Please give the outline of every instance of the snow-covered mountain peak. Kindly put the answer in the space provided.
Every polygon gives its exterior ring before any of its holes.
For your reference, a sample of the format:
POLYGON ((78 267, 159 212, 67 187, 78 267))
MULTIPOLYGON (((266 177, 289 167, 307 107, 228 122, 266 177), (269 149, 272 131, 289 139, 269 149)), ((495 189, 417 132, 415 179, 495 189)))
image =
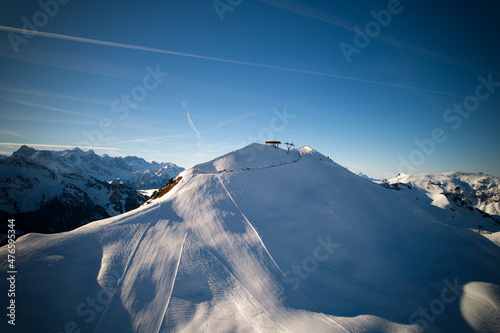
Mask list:
POLYGON ((404 180, 408 178, 408 177, 412 177, 412 175, 411 174, 407 174, 407 173, 402 172, 398 174, 395 178, 403 181, 404 180))
POLYGON ((317 151, 312 148, 308 146, 300 146, 302 147, 298 147, 297 150, 304 154, 311 154, 318 153, 317 151))
POLYGON ((29 147, 25 145, 22 145, 17 151, 12 154, 25 157, 29 157, 33 155, 37 151, 33 148, 29 147))
MULTIPOLYGON (((500 300, 491 296, 500 293, 500 248, 488 239, 465 228, 454 227, 452 218, 443 214, 441 209, 415 197, 414 193, 392 190, 363 179, 306 147, 288 151, 262 145, 252 144, 185 171, 170 184, 169 192, 161 198, 123 215, 95 222, 67 233, 56 235, 29 235, 16 241, 16 249, 21 255, 16 260, 21 288, 16 296, 17 315, 31 321, 18 321, 20 331, 62 331, 70 323, 73 331, 92 332, 305 332, 421 332, 426 328, 431 332, 470 332, 472 327, 498 327, 500 300), (89 299, 101 302, 96 308, 87 303, 89 299), (492 304, 487 308, 477 308, 477 304, 492 304)), ((4 279, 0 284, 0 289, 8 290, 8 281, 4 279)), ((0 256, 7 256, 5 247, 0 250, 0 256)), ((9 270, 5 261, 0 269, 9 270)))
POLYGON ((291 162, 298 157, 298 153, 296 151, 289 154, 284 150, 256 143, 252 143, 242 148, 228 153, 210 161, 193 166, 192 169, 197 170, 196 172, 203 173, 207 173, 232 172, 247 169, 252 169, 272 166, 291 162))
POLYGON ((244 147, 221 156, 211 161, 193 166, 192 169, 200 173, 218 173, 260 169, 284 165, 296 162, 306 155, 311 155, 318 159, 327 161, 327 158, 313 149, 307 146, 300 147, 289 151, 271 146, 257 143, 253 143, 244 147))

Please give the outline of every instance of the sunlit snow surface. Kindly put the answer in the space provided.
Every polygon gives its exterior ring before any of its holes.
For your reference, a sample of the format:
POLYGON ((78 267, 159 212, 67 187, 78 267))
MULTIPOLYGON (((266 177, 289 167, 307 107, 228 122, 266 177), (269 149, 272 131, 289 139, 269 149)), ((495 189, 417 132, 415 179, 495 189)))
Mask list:
POLYGON ((398 182, 413 185, 426 192, 428 196, 432 199, 432 204, 438 207, 445 208, 449 208, 453 204, 445 194, 451 195, 452 194, 459 198, 467 201, 473 206, 489 214, 500 218, 500 178, 486 175, 480 172, 476 173, 458 172, 449 172, 440 174, 430 174, 410 175, 402 173, 395 178, 390 180, 390 184, 398 182))
MULTIPOLYGON (((19 239, 16 249, 17 286, 16 295, 16 326, 8 329, 20 332, 138 332, 419 332, 425 328, 430 332, 457 332, 490 331, 497 328, 500 316, 500 248, 492 241, 465 228, 452 226, 460 216, 452 220, 441 208, 370 182, 350 172, 307 146, 288 152, 268 146, 252 144, 242 149, 184 171, 180 182, 167 195, 134 211, 112 218, 95 222, 70 232, 50 235, 31 234, 19 239)), ((8 290, 7 280, 0 282, 0 290, 8 290)), ((8 257, 4 246, 0 256, 8 257)), ((1 270, 8 270, 4 259, 1 270)))

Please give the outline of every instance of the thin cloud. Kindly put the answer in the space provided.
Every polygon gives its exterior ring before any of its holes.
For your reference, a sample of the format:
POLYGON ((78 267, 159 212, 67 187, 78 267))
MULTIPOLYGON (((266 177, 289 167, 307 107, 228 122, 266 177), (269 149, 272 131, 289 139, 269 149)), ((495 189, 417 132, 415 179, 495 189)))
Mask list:
POLYGON ((42 45, 36 47, 24 48, 22 52, 15 53, 8 43, 0 43, 0 57, 8 58, 20 61, 46 66, 84 73, 94 74, 113 78, 131 80, 137 80, 144 75, 141 71, 133 68, 120 66, 115 62, 99 59, 101 58, 73 52, 72 50, 67 50, 63 53, 42 45))
POLYGON ((85 114, 69 110, 68 110, 57 108, 52 107, 40 104, 29 102, 12 98, 2 97, 0 97, 0 99, 8 102, 27 106, 44 109, 53 111, 61 113, 69 114, 89 119, 90 118, 95 118, 85 114))
MULTIPOLYGON (((59 148, 75 148, 78 146, 72 145, 62 145, 46 144, 24 143, 14 143, 0 142, 0 146, 9 147, 15 147, 24 145, 32 147, 40 147, 59 148)), ((100 147, 98 148, 90 146, 90 147, 85 146, 81 146, 78 148, 85 149, 106 150, 121 150, 117 148, 105 147, 100 147)))
MULTIPOLYGON (((27 89, 15 88, 0 86, 0 91, 19 94, 31 97, 31 96, 44 97, 54 99, 60 99, 79 102, 101 106, 103 106, 111 108, 112 100, 107 100, 92 98, 82 97, 71 95, 52 93, 44 91, 27 89)), ((145 105, 142 103, 138 105, 137 109, 149 110, 154 111, 160 111, 164 113, 166 111, 173 113, 177 111, 169 110, 164 109, 166 108, 159 108, 145 105)), ((13 99, 10 97, 6 97, 4 98, 0 96, 0 99, 6 99, 11 98, 11 102, 21 104, 19 99, 13 99)), ((45 107, 38 104, 30 106, 45 107)), ((25 99, 21 100, 25 103, 24 100, 25 99)))
POLYGON ((251 112, 241 115, 223 122, 218 123, 214 128, 215 129, 219 128, 229 123, 230 123, 255 115, 273 110, 277 108, 287 106, 301 102, 305 100, 306 99, 299 99, 301 100, 296 100, 276 105, 269 108, 264 109, 251 112))
POLYGON ((248 62, 221 58, 205 56, 194 54, 147 47, 128 44, 118 43, 85 38, 38 31, 34 31, 4 26, 0 26, 0 31, 5 31, 9 32, 34 35, 48 38, 86 43, 114 47, 137 50, 156 53, 174 55, 193 58, 240 65, 263 68, 300 73, 321 76, 367 83, 412 90, 422 91, 432 93, 456 97, 460 97, 465 98, 466 96, 459 95, 447 92, 439 91, 405 85, 365 79, 347 76, 328 73, 285 67, 248 62))
POLYGON ((60 119, 56 117, 47 118, 28 116, 14 116, 2 114, 0 112, 0 120, 9 120, 22 121, 28 123, 48 123, 52 124, 56 123, 60 124, 81 125, 91 126, 95 126, 95 121, 87 121, 79 119, 78 120, 74 120, 60 119))
POLYGON ((8 135, 21 137, 23 136, 19 134, 11 131, 4 130, 0 130, 0 135, 8 135))
POLYGON ((187 108, 187 101, 185 101, 181 93, 182 100, 183 99, 181 102, 182 107, 187 113, 187 117, 189 126, 195 131, 196 135, 196 136, 199 140, 201 137, 200 133, 199 133, 191 119, 189 111, 187 108))
POLYGON ((295 13, 301 15, 325 22, 349 30, 353 30, 354 26, 355 25, 350 22, 333 15, 326 13, 320 11, 316 9, 306 5, 289 0, 258 0, 261 2, 271 6, 295 13))
POLYGON ((0 90, 12 93, 16 93, 20 94, 52 98, 62 99, 81 102, 92 104, 101 105, 107 106, 105 105, 110 105, 110 101, 101 100, 97 99, 74 96, 62 94, 51 93, 43 91, 37 90, 25 89, 15 88, 0 86, 0 90))
POLYGON ((249 117, 255 115, 271 110, 272 108, 268 109, 267 109, 250 112, 222 122, 219 123, 213 128, 217 129, 226 125, 233 122, 249 117))
POLYGON ((296 100, 298 101, 293 101, 289 103, 286 103, 273 106, 269 108, 264 109, 255 111, 240 115, 229 120, 218 123, 213 129, 217 129, 226 125, 233 122, 253 116, 259 114, 273 110, 279 107, 285 106, 286 105, 290 105, 302 101, 300 100, 296 100))
POLYGON ((136 139, 117 142, 109 143, 112 145, 124 144, 128 143, 149 142, 160 143, 186 137, 192 136, 192 134, 179 134, 177 135, 164 136, 156 137, 152 137, 136 139))

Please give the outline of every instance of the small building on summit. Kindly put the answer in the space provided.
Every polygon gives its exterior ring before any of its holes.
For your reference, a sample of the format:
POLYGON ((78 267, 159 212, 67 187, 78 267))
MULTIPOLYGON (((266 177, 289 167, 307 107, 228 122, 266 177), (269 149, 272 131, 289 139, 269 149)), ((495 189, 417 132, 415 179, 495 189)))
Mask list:
POLYGON ((265 141, 266 146, 267 145, 270 145, 276 148, 279 148, 279 146, 281 143, 281 141, 265 141))

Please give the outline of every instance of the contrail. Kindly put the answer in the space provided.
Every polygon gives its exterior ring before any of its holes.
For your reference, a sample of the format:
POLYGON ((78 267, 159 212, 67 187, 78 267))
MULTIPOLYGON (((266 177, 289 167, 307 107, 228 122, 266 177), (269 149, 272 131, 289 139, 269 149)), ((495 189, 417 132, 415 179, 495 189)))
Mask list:
POLYGON ((289 0, 257 0, 268 5, 288 11, 324 22, 349 30, 353 30, 355 25, 352 23, 333 15, 325 13, 309 6, 304 4, 289 0))
POLYGON ((196 136, 199 140, 201 138, 200 134, 194 125, 194 124, 191 119, 190 116, 189 111, 187 111, 187 114, 188 122, 191 128, 195 131, 196 135, 196 136))
POLYGON ((115 47, 157 53, 181 56, 206 60, 243 65, 248 66, 264 68, 315 75, 360 82, 400 88, 457 97, 466 98, 466 96, 445 92, 410 86, 373 80, 359 78, 341 75, 306 70, 248 62, 200 55, 141 46, 97 40, 79 37, 65 35, 10 27, 0 26, 0 31, 5 31, 14 33, 27 34, 43 37, 64 40, 115 47))
POLYGON ((255 115, 275 109, 279 107, 289 105, 303 101, 304 100, 296 100, 289 102, 280 104, 270 107, 271 108, 262 109, 244 114, 222 122, 218 123, 213 129, 217 129, 229 123, 236 121, 255 115))
POLYGON ((11 135, 21 137, 23 136, 19 134, 11 131, 1 130, 0 129, 0 134, 3 135, 11 135))
POLYGON ((159 142, 163 143, 164 142, 173 140, 178 138, 182 138, 191 136, 193 134, 191 134, 185 133, 187 134, 182 134, 166 136, 154 137, 150 137, 138 139, 129 140, 117 142, 109 143, 109 145, 113 145, 129 143, 146 142, 159 142))
POLYGON ((76 112, 74 111, 57 108, 52 107, 44 105, 16 99, 12 98, 4 97, 0 96, 0 100, 3 100, 12 103, 14 103, 22 105, 45 109, 62 113, 70 114, 81 117, 91 119, 94 117, 90 116, 89 116, 83 113, 76 112))
POLYGON ((202 138, 201 137, 200 133, 199 133, 191 119, 190 116, 189 110, 187 108, 187 101, 185 101, 181 93, 181 97, 182 99, 181 104, 183 108, 187 113, 187 117, 189 125, 195 132, 198 139, 202 138))
POLYGON ((92 104, 102 105, 105 106, 109 106, 110 102, 109 101, 80 97, 68 95, 51 93, 43 91, 27 89, 23 89, 7 87, 0 85, 0 91, 4 91, 22 94, 53 98, 61 99, 65 99, 82 102, 92 104))
MULTIPOLYGON (((355 31, 356 24, 348 21, 341 18, 318 10, 312 7, 290 0, 258 0, 264 4, 317 20, 351 31, 355 31)), ((476 71, 486 71, 484 68, 461 61, 444 55, 421 47, 404 42, 400 40, 380 35, 372 37, 370 37, 391 45, 430 57, 462 67, 466 66, 475 70, 476 71)))

